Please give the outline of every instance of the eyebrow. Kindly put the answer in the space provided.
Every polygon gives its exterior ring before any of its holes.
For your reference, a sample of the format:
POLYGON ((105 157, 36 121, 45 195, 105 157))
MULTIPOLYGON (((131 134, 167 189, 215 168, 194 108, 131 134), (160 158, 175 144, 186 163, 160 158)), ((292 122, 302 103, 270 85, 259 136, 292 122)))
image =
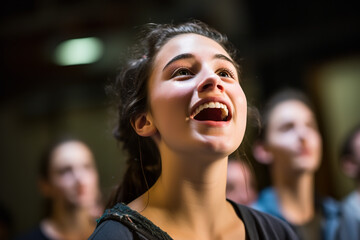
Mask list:
POLYGON ((194 55, 189 53, 186 53, 178 55, 173 58, 167 63, 163 69, 163 71, 172 63, 178 60, 183 59, 194 58, 194 55))
MULTIPOLYGON (((182 54, 178 55, 173 58, 164 66, 163 71, 172 63, 179 60, 184 59, 194 58, 195 56, 193 54, 187 53, 182 54)), ((229 62, 235 66, 237 66, 236 65, 233 60, 232 60, 228 57, 222 54, 215 54, 213 58, 214 59, 220 59, 225 60, 229 62)))
POLYGON ((215 54, 214 59, 221 59, 225 60, 229 62, 235 66, 236 66, 235 62, 233 60, 226 56, 222 54, 215 54))

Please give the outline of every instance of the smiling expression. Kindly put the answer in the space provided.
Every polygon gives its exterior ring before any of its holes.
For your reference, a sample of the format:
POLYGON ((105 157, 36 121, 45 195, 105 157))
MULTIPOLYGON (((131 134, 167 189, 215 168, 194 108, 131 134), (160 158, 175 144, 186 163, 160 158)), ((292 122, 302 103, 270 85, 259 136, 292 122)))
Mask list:
POLYGON ((211 39, 197 34, 181 34, 171 39, 164 45, 155 58, 153 70, 148 84, 150 113, 158 133, 155 138, 161 152, 167 151, 191 154, 200 153, 201 156, 218 153, 223 156, 230 154, 240 145, 245 131, 247 110, 246 98, 240 86, 236 67, 227 52, 217 43, 211 39))

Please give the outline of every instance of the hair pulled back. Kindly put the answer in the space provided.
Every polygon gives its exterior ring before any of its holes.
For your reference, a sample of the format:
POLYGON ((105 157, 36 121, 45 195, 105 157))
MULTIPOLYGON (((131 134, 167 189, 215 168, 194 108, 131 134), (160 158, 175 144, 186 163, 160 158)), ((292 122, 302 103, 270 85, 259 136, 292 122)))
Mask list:
POLYGON ((220 44, 234 60, 236 56, 235 48, 228 41, 226 36, 211 28, 200 21, 196 20, 177 25, 169 24, 146 24, 139 37, 139 42, 130 50, 131 57, 120 71, 116 78, 115 82, 108 87, 109 92, 115 99, 117 106, 117 115, 118 113, 117 125, 113 132, 116 139, 122 143, 123 150, 128 153, 127 166, 122 182, 119 186, 115 194, 108 203, 108 208, 119 202, 128 203, 138 197, 149 189, 153 185, 160 175, 161 171, 161 163, 159 151, 153 140, 149 137, 140 137, 134 130, 131 123, 137 116, 147 111, 149 107, 148 100, 147 84, 153 68, 155 58, 160 49, 171 39, 180 34, 192 33, 201 35, 209 38, 220 44))

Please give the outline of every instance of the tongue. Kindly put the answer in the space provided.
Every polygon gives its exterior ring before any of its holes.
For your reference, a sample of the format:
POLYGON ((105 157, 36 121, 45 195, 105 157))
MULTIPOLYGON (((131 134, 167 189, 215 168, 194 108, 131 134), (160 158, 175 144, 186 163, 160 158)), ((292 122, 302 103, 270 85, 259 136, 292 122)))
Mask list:
POLYGON ((222 113, 221 109, 217 108, 206 108, 199 112, 194 118, 195 119, 201 121, 222 121, 221 115, 222 117, 222 113))

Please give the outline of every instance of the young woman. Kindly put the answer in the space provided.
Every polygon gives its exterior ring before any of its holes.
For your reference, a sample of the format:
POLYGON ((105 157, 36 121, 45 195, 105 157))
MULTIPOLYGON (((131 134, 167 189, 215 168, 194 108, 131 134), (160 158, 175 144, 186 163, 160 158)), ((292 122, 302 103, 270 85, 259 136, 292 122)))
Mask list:
POLYGON ((112 209, 107 210, 99 222, 97 228, 90 239, 248 239, 291 239, 295 237, 287 225, 268 216, 226 200, 226 174, 228 155, 236 150, 242 141, 246 125, 247 109, 246 98, 239 83, 239 71, 229 44, 224 36, 202 23, 196 21, 178 25, 148 25, 134 56, 118 76, 114 92, 119 94, 119 120, 115 135, 129 153, 128 168, 124 176, 124 180, 112 202, 112 209))
POLYGON ((258 200, 254 205, 254 208, 268 213, 287 221, 294 228, 301 239, 311 240, 312 239, 333 239, 338 225, 337 221, 338 207, 334 200, 329 198, 321 199, 316 199, 314 189, 314 179, 316 170, 320 167, 322 152, 322 139, 319 132, 316 119, 313 111, 310 102, 304 94, 298 91, 290 89, 286 89, 277 93, 269 99, 263 111, 262 115, 263 127, 259 138, 254 147, 254 156, 261 163, 270 165, 270 173, 273 187, 266 188, 260 192, 258 200))
POLYGON ((100 216, 103 210, 100 197, 101 198, 98 175, 93 155, 88 146, 83 142, 73 138, 66 138, 55 142, 43 154, 40 164, 40 176, 39 183, 40 189, 47 201, 46 215, 37 228, 22 237, 17 238, 23 240, 27 239, 36 240, 75 240, 88 239, 95 227, 96 223, 95 219, 100 216))

